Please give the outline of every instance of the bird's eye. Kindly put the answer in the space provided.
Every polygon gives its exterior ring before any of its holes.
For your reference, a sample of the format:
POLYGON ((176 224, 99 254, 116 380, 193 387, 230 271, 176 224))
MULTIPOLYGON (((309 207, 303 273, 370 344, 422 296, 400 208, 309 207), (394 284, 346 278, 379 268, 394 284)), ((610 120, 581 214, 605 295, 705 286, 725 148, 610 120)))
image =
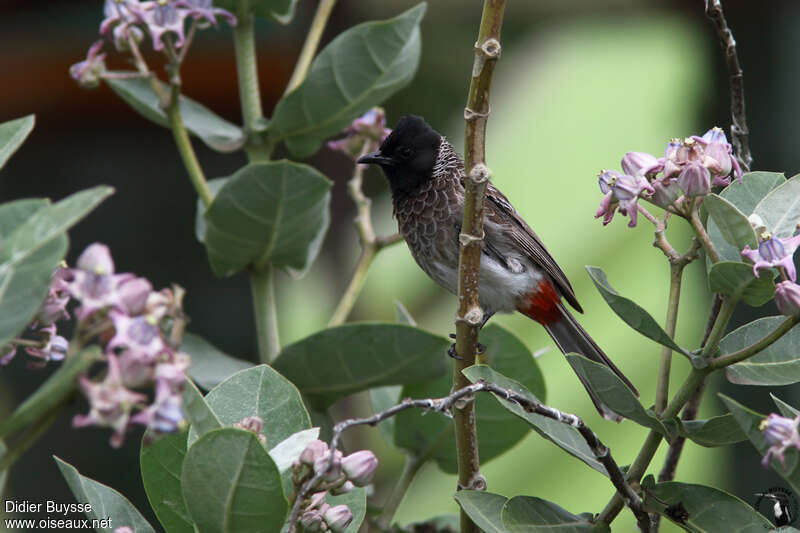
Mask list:
POLYGON ((413 150, 411 147, 405 146, 398 150, 398 155, 403 159, 409 159, 413 154, 413 150))

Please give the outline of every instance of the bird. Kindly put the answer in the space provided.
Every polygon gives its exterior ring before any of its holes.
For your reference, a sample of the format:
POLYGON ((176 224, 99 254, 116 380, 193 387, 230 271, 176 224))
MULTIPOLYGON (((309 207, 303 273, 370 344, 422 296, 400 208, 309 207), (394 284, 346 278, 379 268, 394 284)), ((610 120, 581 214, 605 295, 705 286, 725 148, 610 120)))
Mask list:
MULTIPOLYGON (((457 296, 458 284, 459 242, 465 193, 465 169, 463 160, 451 144, 419 116, 408 115, 402 117, 376 151, 361 156, 356 162, 379 166, 388 180, 399 231, 419 267, 437 284, 457 296)), ((579 313, 583 311, 566 276, 539 238, 502 193, 490 181, 487 185, 484 213, 484 228, 479 277, 479 300, 484 313, 482 327, 494 313, 520 312, 543 326, 563 353, 578 353, 611 369, 637 397, 638 392, 633 384, 614 364, 565 307, 564 300, 579 313)), ((598 411, 604 418, 619 422, 622 418, 605 405, 583 377, 578 376, 598 411)))

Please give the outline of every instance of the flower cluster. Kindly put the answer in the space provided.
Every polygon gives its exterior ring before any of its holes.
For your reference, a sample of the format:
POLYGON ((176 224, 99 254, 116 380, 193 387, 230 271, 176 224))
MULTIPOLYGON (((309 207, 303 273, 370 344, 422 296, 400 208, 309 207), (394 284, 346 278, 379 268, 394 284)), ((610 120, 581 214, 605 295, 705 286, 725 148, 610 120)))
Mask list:
POLYGON ((151 38, 154 51, 164 51, 167 41, 164 37, 169 36, 170 46, 174 49, 181 49, 187 41, 185 30, 187 20, 194 21, 199 29, 217 25, 217 15, 225 18, 230 26, 236 25, 237 21, 235 16, 226 10, 213 7, 212 0, 105 0, 104 9, 104 18, 100 26, 99 33, 102 38, 92 45, 85 60, 75 64, 70 69, 70 75, 84 88, 95 88, 105 73, 105 54, 101 53, 105 38, 110 41, 119 52, 128 52, 139 45, 146 35, 151 38))
POLYGON ((642 198, 662 208, 675 210, 683 199, 707 195, 713 186, 729 185, 731 173, 741 180, 741 170, 724 133, 720 128, 713 128, 701 136, 694 136, 683 139, 674 139, 667 145, 663 157, 659 158, 643 152, 628 152, 621 160, 622 172, 604 170, 599 175, 599 184, 604 196, 594 218, 603 217, 603 225, 609 224, 617 210, 622 214, 630 217, 629 227, 636 226, 639 207, 638 200, 642 198))
POLYGON ((342 152, 355 160, 363 154, 366 144, 377 146, 391 133, 391 130, 385 127, 386 121, 385 111, 379 107, 375 107, 366 112, 362 116, 357 118, 345 129, 344 134, 341 138, 327 143, 328 147, 333 150, 342 152))
POLYGON ((761 422, 759 428, 763 433, 768 448, 761 465, 768 468, 770 461, 773 457, 778 459, 784 468, 786 467, 784 454, 787 449, 792 448, 800 449, 800 434, 798 431, 798 424, 800 424, 800 416, 793 419, 784 417, 773 413, 761 422))
POLYGON ((324 441, 315 440, 308 444, 292 467, 294 484, 297 490, 309 479, 318 475, 321 480, 313 489, 313 494, 304 502, 303 511, 299 521, 302 530, 308 533, 331 531, 335 533, 342 533, 353 519, 352 511, 345 505, 330 506, 325 500, 326 493, 337 494, 347 493, 355 487, 363 487, 370 483, 378 463, 376 456, 370 450, 362 450, 346 456, 336 449, 332 456, 328 446, 324 441))
POLYGON ((782 238, 776 237, 767 230, 760 218, 756 215, 752 215, 749 219, 754 228, 760 232, 758 248, 754 250, 747 246, 741 251, 741 255, 753 263, 753 273, 757 278, 760 270, 766 269, 777 268, 781 274, 783 280, 776 285, 775 302, 780 312, 786 316, 792 316, 800 314, 800 287, 797 283, 797 274, 793 256, 800 244, 800 233, 788 238, 782 238))

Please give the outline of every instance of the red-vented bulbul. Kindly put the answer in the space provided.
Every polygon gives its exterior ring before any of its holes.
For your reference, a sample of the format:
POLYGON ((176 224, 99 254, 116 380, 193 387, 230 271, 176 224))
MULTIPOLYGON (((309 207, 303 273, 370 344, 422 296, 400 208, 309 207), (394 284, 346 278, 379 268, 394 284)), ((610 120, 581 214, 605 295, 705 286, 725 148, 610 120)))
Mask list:
MULTIPOLYGON (((435 282, 456 295, 458 284, 459 236, 463 212, 465 171, 463 161, 451 145, 421 118, 416 116, 404 116, 376 152, 363 155, 357 163, 379 165, 388 179, 393 199, 393 209, 400 231, 417 263, 435 282)), ((518 311, 543 325, 563 353, 574 352, 607 366, 616 374, 638 395, 634 386, 610 360, 564 306, 562 298, 578 311, 583 311, 566 276, 534 232, 519 215, 504 195, 490 183, 486 192, 483 245, 479 281, 480 304, 485 313, 484 322, 494 313, 518 311)), ((605 406, 584 380, 580 378, 599 412, 606 418, 619 421, 620 417, 605 406)))

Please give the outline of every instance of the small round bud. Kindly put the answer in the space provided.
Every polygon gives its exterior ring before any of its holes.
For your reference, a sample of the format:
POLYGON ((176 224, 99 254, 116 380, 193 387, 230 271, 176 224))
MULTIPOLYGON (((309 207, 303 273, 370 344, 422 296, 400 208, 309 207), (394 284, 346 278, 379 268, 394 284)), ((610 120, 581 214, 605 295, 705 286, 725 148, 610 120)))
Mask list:
POLYGON ((324 513, 323 518, 331 530, 335 533, 343 533, 349 525, 353 518, 353 515, 349 508, 345 505, 338 505, 329 508, 324 513))
POLYGON ((374 453, 368 450, 362 450, 349 455, 342 460, 342 470, 350 481, 357 486, 364 486, 369 484, 377 467, 378 461, 374 453))
POLYGON ((774 298, 776 305, 781 313, 786 316, 795 316, 800 315, 800 286, 788 280, 777 283, 774 298))
POLYGON ((317 460, 324 456, 326 456, 328 452, 328 446, 325 442, 318 440, 314 440, 309 443, 300 455, 298 459, 299 462, 313 467, 317 460))

